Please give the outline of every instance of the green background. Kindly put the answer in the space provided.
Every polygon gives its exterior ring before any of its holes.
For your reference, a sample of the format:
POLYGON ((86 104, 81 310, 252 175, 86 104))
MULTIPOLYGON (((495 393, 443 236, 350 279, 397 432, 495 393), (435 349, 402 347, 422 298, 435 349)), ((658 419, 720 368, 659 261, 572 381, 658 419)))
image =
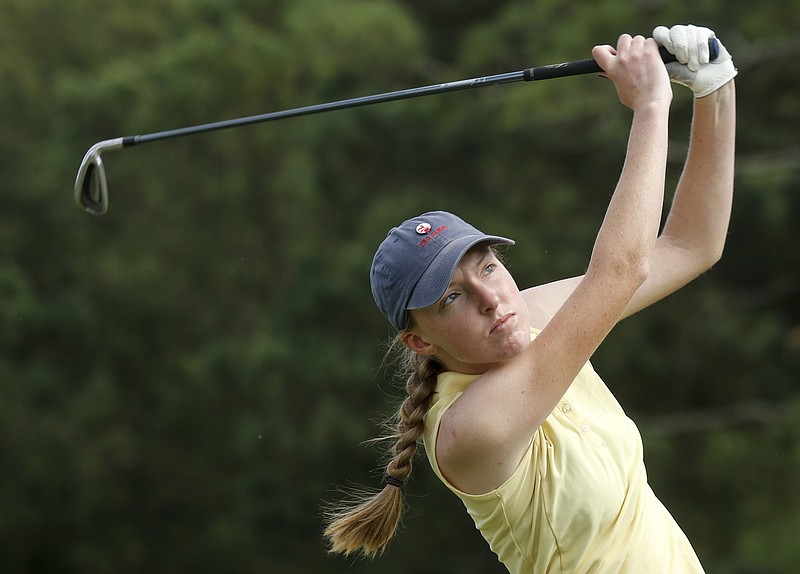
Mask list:
MULTIPOLYGON (((453 210, 484 230, 516 238, 507 260, 521 287, 581 273, 622 163, 631 113, 617 101, 611 82, 592 76, 495 87, 302 118, 146 145, 104 155, 111 199, 110 211, 100 218, 83 213, 72 201, 72 184, 84 151, 96 141, 588 57, 593 44, 613 43, 622 32, 649 34, 655 25, 692 22, 714 28, 738 64, 739 127, 735 206, 726 254, 714 269, 669 299, 621 324, 596 354, 594 365, 642 430, 651 484, 685 529, 710 574, 790 573, 800 564, 800 230, 800 33, 800 1, 692 0, 578 1, 371 0, 140 0, 136 2, 0 0, 0 566, 4 574, 64 573, 271 572, 494 573, 502 571, 458 501, 438 483, 422 457, 407 492, 410 509, 401 532, 384 556, 372 563, 328 557, 321 536, 321 505, 349 483, 378 486, 380 452, 365 444, 402 394, 382 360, 391 331, 372 303, 367 272, 375 248, 390 226, 427 208, 453 210)), ((674 187, 686 149, 692 94, 676 85, 671 119, 669 185, 674 187)))

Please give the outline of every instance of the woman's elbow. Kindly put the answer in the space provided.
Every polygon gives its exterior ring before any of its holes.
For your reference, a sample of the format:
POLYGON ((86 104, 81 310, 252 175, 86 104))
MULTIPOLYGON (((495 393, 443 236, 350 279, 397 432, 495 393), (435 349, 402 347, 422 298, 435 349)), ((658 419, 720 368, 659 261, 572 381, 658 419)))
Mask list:
POLYGON ((698 265, 700 273, 703 273, 709 270, 721 260, 724 252, 725 242, 723 240, 717 244, 710 246, 697 255, 698 265))
POLYGON ((637 289, 646 281, 650 273, 652 261, 650 257, 639 257, 629 262, 627 272, 627 276, 632 285, 637 289))
POLYGON ((587 274, 594 272, 599 276, 604 277, 610 280, 619 287, 627 287, 632 294, 645 282, 649 275, 651 266, 651 258, 642 254, 631 253, 624 256, 617 256, 593 262, 596 265, 590 265, 590 270, 587 270, 587 274))

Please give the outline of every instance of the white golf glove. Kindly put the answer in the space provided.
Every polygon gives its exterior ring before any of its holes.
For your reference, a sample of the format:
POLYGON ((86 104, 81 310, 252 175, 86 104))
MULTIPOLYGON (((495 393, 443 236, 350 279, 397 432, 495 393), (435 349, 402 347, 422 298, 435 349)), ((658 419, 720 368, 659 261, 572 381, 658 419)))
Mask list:
POLYGON ((709 39, 716 37, 714 32, 708 28, 691 25, 677 25, 670 28, 659 26, 654 29, 653 36, 656 42, 676 57, 678 61, 666 64, 671 81, 685 86, 691 89, 696 97, 700 98, 711 94, 737 75, 737 70, 734 65, 730 54, 718 39, 719 54, 715 60, 710 60, 709 39))

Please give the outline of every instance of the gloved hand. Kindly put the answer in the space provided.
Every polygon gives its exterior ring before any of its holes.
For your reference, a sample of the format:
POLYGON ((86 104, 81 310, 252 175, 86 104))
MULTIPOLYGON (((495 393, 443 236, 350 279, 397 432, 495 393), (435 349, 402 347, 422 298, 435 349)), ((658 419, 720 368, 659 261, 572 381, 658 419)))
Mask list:
POLYGON ((707 28, 690 25, 676 25, 669 29, 663 26, 656 27, 653 32, 653 37, 657 43, 675 56, 678 61, 666 65, 671 81, 685 86, 691 89, 697 99, 706 96, 715 91, 737 75, 737 70, 734 65, 731 56, 722 43, 717 40, 719 52, 715 60, 710 60, 708 41, 716 37, 713 31, 707 28))

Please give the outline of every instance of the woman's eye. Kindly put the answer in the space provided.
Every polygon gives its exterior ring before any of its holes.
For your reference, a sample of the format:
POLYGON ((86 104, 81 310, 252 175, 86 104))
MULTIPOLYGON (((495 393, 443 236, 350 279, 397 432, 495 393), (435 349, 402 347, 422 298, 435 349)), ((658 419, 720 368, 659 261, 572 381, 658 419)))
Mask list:
POLYGON ((484 269, 484 275, 487 275, 493 273, 496 269, 496 264, 492 263, 489 263, 484 269))
POLYGON ((452 292, 444 297, 443 301, 443 305, 447 305, 453 302, 458 298, 459 294, 460 293, 454 292, 452 292))

